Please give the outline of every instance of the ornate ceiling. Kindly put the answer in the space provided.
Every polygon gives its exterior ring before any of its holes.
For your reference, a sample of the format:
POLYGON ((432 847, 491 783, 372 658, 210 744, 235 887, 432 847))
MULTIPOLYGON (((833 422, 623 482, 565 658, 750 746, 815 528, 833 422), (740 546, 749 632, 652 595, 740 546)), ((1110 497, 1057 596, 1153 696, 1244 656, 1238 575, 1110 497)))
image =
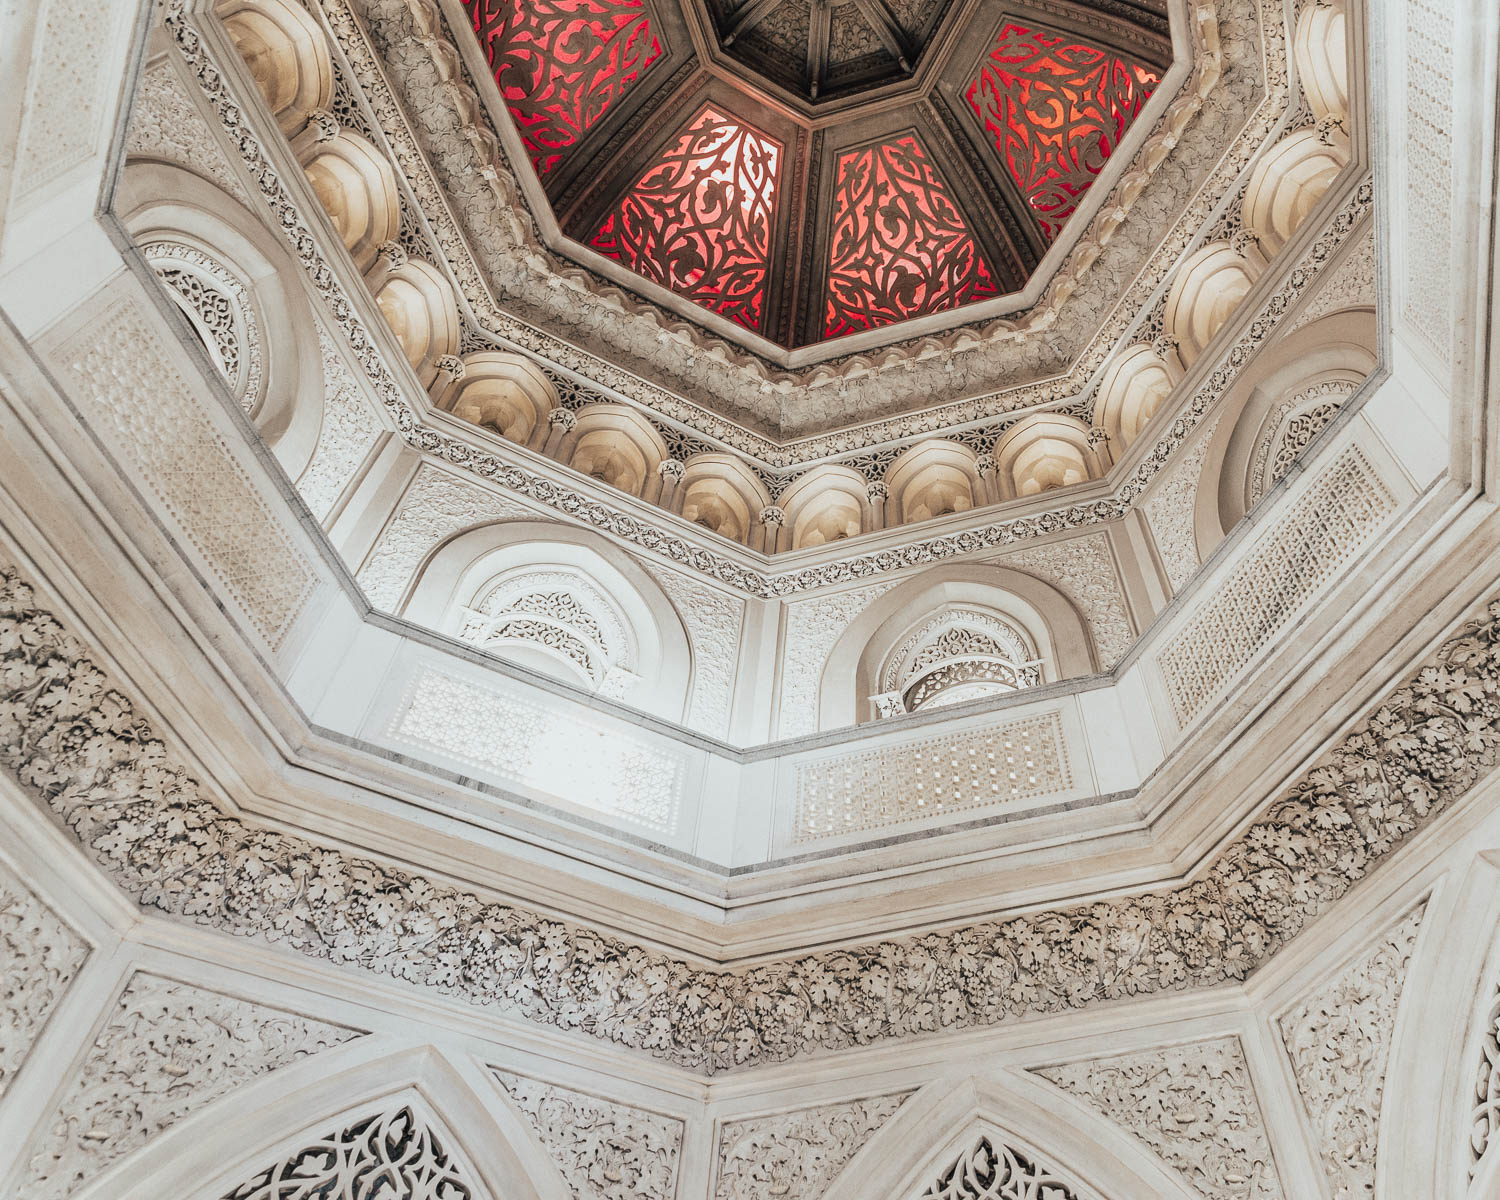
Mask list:
POLYGON ((712 314, 715 333, 745 331, 789 351, 1021 294, 1161 80, 1173 56, 1164 5, 1104 2, 1002 7, 929 0, 744 0, 551 0, 463 0, 485 62, 562 236, 558 250, 593 268, 603 259, 627 269, 613 274, 648 298, 665 293, 690 302, 686 315, 712 314))

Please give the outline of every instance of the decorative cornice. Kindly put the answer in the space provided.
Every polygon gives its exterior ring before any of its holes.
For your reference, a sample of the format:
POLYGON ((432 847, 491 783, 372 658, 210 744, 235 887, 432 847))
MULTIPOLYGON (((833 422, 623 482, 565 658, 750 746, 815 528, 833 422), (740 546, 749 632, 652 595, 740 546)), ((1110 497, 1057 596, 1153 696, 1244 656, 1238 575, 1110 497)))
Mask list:
POLYGON ((203 42, 178 3, 167 9, 166 25, 224 127, 308 275, 405 440, 416 448, 558 511, 757 597, 779 596, 879 574, 1120 518, 1212 403, 1222 395, 1371 204, 1374 189, 1368 180, 1362 182, 1284 285, 1267 303, 1209 380, 1193 395, 1184 413, 1112 497, 906 544, 902 547, 778 575, 767 574, 616 510, 553 480, 511 464, 452 435, 422 425, 321 252, 203 42))
POLYGON ((147 908, 277 944, 307 956, 372 971, 710 1072, 911 1036, 983 1026, 1105 1001, 1242 980, 1467 790, 1500 759, 1500 599, 1456 632, 1188 883, 1173 889, 1056 908, 868 945, 819 951, 733 970, 701 967, 598 931, 550 918, 224 813, 167 748, 147 718, 11 568, 0 569, 0 760, 22 788, 54 812, 126 893, 147 908))

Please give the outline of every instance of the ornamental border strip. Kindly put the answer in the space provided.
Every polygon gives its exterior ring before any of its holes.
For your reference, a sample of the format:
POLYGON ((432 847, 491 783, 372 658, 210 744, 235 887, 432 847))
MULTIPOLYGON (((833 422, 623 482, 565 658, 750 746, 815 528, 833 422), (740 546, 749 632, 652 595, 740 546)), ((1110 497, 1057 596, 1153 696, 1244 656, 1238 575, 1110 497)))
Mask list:
POLYGON ((1215 401, 1223 393, 1373 203, 1373 183, 1367 175, 1308 252, 1226 356, 1229 366, 1220 366, 1196 392, 1186 411, 1112 497, 913 542, 904 546, 783 574, 763 573, 583 495, 563 485, 474 448, 457 437, 422 426, 329 265, 284 184, 225 83, 224 75, 200 34, 186 19, 185 0, 170 0, 163 22, 246 166, 296 256, 404 440, 417 449, 675 563, 688 567, 756 598, 774 598, 937 561, 1076 528, 1086 528, 1122 517, 1215 401))
POLYGON ((532 1022, 584 1034, 707 1074, 922 1035, 975 1028, 1122 999, 1243 981, 1500 761, 1500 597, 1491 597, 1481 615, 1458 625, 1430 657, 1385 694, 1189 882, 1167 890, 1120 896, 847 947, 790 955, 748 967, 706 968, 583 925, 555 919, 225 813, 167 747, 131 697, 94 662, 90 647, 44 606, 16 568, 0 562, 0 758, 25 793, 62 820, 106 873, 141 906, 320 959, 375 972, 532 1022))
MULTIPOLYGON (((994 418, 1066 405, 1107 361, 1111 349, 1150 308, 1157 293, 1163 291, 1187 248, 1206 238, 1226 194, 1238 191, 1248 177, 1245 170, 1292 102, 1286 68, 1271 62, 1264 48, 1273 41, 1285 42, 1285 12, 1272 0, 1260 0, 1261 77, 1266 87, 1256 109, 1167 234, 1162 237, 1124 296, 1111 309, 1117 327, 1106 334, 1101 325, 1067 374, 829 433, 776 443, 613 364, 604 362, 498 309, 469 248, 468 240, 455 226, 443 229, 438 253, 458 280, 470 308, 486 310, 489 325, 511 327, 508 336, 486 329, 488 336, 559 370, 579 374, 601 388, 775 469, 805 465, 994 418), (457 263, 446 248, 455 245, 464 253, 464 264, 457 263)), ((380 105, 366 99, 377 113, 389 107, 398 117, 381 123, 381 133, 421 209, 447 214, 446 204, 434 204, 431 196, 446 197, 425 154, 416 144, 369 42, 369 36, 342 0, 306 0, 318 4, 365 95, 379 91, 380 105)), ((434 31, 440 24, 429 17, 417 34, 442 78, 465 94, 464 104, 454 103, 455 119, 467 140, 501 145, 490 124, 481 129, 464 114, 485 112, 472 84, 447 79, 457 69, 470 79, 458 49, 434 31)), ((507 183, 496 178, 497 164, 487 163, 480 169, 504 202, 529 212, 510 172, 507 183)), ((882 371, 895 348, 887 347, 877 363, 865 354, 848 359, 857 374, 882 371)), ((948 349, 963 352, 979 345, 971 328, 952 332, 948 349)), ((588 273, 575 266, 568 275, 547 276, 573 288, 588 273)), ((913 355, 927 356, 936 339, 929 337, 909 344, 913 355)), ((431 10, 431 0, 405 0, 410 11, 431 10)), ((602 285, 613 300, 623 295, 615 284, 602 285)))

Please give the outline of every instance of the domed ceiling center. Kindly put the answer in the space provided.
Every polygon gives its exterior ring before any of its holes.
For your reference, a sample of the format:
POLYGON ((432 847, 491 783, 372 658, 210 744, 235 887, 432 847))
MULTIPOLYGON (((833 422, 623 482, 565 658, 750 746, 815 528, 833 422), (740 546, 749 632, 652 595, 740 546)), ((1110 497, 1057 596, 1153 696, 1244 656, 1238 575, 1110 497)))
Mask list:
POLYGON ((490 77, 558 226, 554 248, 644 297, 769 356, 883 329, 895 337, 995 315, 974 306, 1022 292, 1162 79, 1172 54, 1164 0, 993 3, 988 0, 464 0, 490 77))

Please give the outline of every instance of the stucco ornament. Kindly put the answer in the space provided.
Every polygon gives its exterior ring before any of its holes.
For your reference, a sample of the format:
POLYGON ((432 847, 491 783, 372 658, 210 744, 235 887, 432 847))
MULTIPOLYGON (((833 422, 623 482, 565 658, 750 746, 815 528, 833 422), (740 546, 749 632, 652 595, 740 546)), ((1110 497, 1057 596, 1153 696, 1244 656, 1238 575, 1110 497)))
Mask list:
POLYGON ((0 975, 0 1097, 4 1092, 87 957, 88 944, 6 866, 0 862, 0 962, 5 967, 0 975))
POLYGON ((528 1077, 494 1069, 493 1073, 517 1108, 523 1112, 577 1200, 673 1200, 684 1131, 683 1121, 528 1077))
POLYGON ((1331 979, 1280 1019, 1280 1030, 1335 1200, 1353 1200, 1374 1195, 1377 1137, 1386 1070, 1403 985, 1422 916, 1420 908, 1405 917, 1331 979))
POLYGON ((1022 1152, 986 1135, 982 1135, 949 1164, 920 1195, 920 1200, 1090 1200, 1022 1152))
POLYGON ((979 922, 954 929, 763 962, 737 971, 706 968, 609 936, 225 815, 167 749, 148 721, 13 571, 0 570, 0 764, 51 809, 122 888, 144 906, 318 958, 361 967, 536 1021, 634 1048, 694 1069, 714 1071, 932 1032, 976 1027, 1133 996, 1245 978, 1495 764, 1500 751, 1500 600, 1458 631, 1184 887, 979 922))
POLYGON ((1125 1127, 1175 1169, 1207 1200, 1280 1200, 1284 1196, 1241 1045, 1235 1036, 1214 1041, 1175 1046, 1040 1069, 1035 1072, 1125 1127))
POLYGON ((717 1170, 714 1200, 818 1200, 848 1162, 890 1118, 911 1093, 904 1093, 815 1106, 769 1116, 725 1123, 720 1129, 717 1146, 717 1170))
POLYGON ((164 978, 137 973, 127 985, 50 1122, 33 1145, 24 1194, 34 1200, 59 1200, 124 1156, 216 1098, 261 1075, 358 1036, 359 1032, 164 978))

